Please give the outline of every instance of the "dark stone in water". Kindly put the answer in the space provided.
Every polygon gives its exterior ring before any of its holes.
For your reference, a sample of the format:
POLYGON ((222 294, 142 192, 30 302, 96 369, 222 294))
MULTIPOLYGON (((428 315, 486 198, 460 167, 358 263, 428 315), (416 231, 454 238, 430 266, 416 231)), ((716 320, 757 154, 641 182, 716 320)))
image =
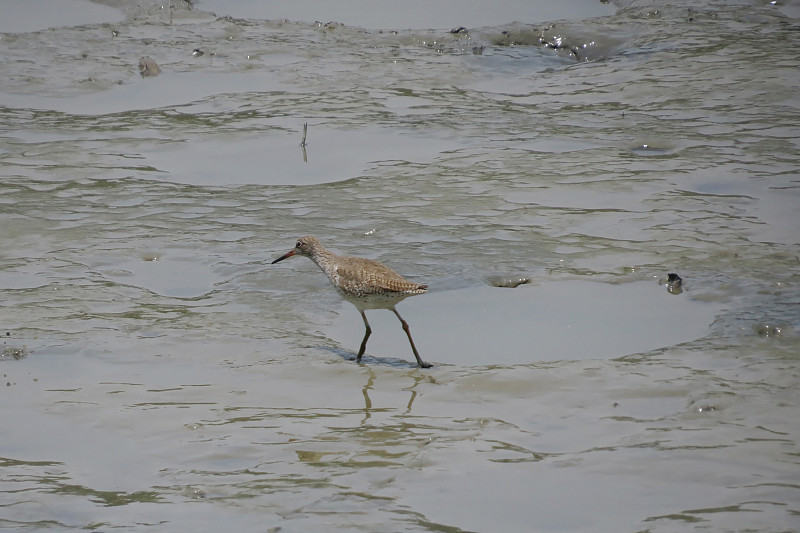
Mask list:
POLYGON ((486 277, 486 281, 491 285, 496 287, 513 288, 518 287, 519 285, 531 283, 531 279, 527 277, 512 275, 492 275, 486 277))
POLYGON ((683 293, 682 284, 682 278, 676 273, 669 273, 666 278, 661 278, 658 283, 661 284, 666 285, 667 291, 671 294, 677 295, 683 293))

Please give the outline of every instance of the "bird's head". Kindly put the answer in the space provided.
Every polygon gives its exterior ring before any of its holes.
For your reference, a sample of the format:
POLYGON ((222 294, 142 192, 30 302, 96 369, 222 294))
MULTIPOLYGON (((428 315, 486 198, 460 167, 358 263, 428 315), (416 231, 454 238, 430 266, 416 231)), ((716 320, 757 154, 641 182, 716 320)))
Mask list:
POLYGON ((274 264, 290 257, 297 255, 305 256, 311 258, 315 255, 316 252, 323 249, 323 248, 319 240, 312 236, 305 236, 298 239, 294 248, 272 262, 274 264))

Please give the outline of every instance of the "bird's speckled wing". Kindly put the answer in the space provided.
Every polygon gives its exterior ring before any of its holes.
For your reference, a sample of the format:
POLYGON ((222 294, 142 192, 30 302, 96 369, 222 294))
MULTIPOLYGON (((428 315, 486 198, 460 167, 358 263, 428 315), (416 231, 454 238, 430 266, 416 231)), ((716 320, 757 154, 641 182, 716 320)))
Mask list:
POLYGON ((342 258, 336 270, 342 289, 354 295, 379 294, 419 294, 425 292, 427 286, 407 280, 392 269, 378 262, 361 258, 342 258))

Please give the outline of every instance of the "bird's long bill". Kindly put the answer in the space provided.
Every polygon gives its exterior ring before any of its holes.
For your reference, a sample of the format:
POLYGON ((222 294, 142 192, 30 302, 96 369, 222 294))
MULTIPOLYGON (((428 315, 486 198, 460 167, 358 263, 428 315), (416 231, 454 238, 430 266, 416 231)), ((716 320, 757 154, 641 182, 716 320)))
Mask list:
POLYGON ((293 249, 288 252, 272 262, 271 264, 274 264, 279 262, 294 255, 295 255, 295 250, 293 249))

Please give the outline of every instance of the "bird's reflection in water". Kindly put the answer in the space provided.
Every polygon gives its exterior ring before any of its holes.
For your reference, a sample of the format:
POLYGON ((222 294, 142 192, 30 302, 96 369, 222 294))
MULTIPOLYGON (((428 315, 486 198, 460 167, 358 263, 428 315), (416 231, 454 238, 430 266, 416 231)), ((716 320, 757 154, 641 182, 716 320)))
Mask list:
POLYGON ((373 389, 375 378, 375 373, 371 368, 367 367, 368 378, 366 383, 362 389, 362 393, 365 401, 365 415, 362 423, 368 420, 371 416, 372 402, 369 396, 369 391, 373 389))
MULTIPOLYGON (((365 366, 367 376, 367 380, 362 389, 362 394, 365 402, 363 423, 371 418, 373 403, 370 397, 370 391, 374 389, 376 377, 373 367, 365 366)), ((414 402, 417 398, 418 394, 416 388, 424 381, 431 381, 428 376, 419 374, 410 376, 413 380, 413 384, 401 390, 410 392, 410 396, 408 400, 404 414, 409 414, 413 407, 414 402)))
MULTIPOLYGON (((383 366, 399 368, 412 366, 413 370, 407 375, 413 380, 412 384, 402 390, 411 393, 403 414, 409 414, 418 395, 417 389, 422 382, 436 383, 436 378, 419 371, 417 366, 403 359, 387 358, 374 358, 370 356, 365 356, 361 367, 365 372, 367 379, 361 390, 364 400, 364 422, 371 418, 373 407, 373 403, 370 396, 370 392, 374 387, 377 376, 374 369, 383 366)), ((320 347, 320 349, 334 354, 351 362, 354 358, 354 353, 350 351, 331 347, 320 347)))

